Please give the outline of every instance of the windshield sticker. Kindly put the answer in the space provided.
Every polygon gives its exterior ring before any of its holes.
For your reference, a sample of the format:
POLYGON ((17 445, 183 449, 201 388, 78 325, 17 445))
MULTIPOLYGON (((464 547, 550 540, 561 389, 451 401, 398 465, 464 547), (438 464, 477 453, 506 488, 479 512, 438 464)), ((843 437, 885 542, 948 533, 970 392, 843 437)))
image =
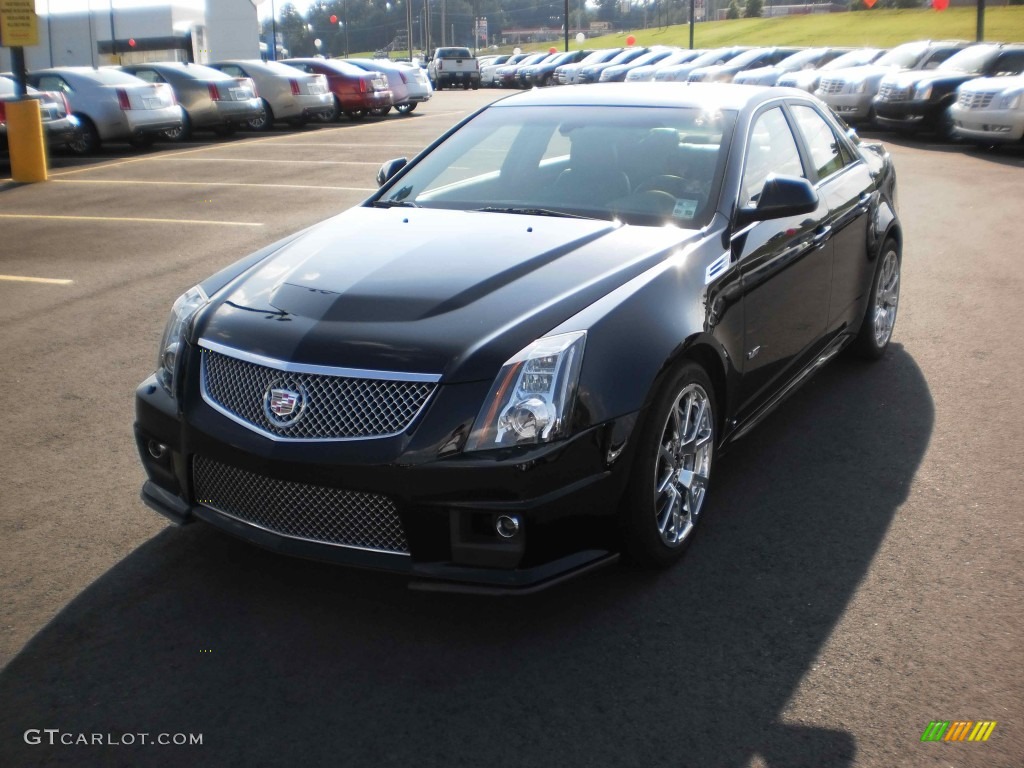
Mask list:
POLYGON ((676 201, 672 215, 674 218, 693 219, 698 206, 698 201, 693 199, 680 198, 676 201))

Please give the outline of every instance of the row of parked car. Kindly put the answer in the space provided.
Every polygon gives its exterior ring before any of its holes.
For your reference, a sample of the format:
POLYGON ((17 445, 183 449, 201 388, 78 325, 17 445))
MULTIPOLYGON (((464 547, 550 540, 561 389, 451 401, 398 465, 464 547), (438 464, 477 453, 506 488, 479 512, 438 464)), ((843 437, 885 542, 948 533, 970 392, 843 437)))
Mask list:
MULTIPOLYGON (((225 136, 241 128, 268 130, 280 120, 298 128, 311 120, 333 121, 343 117, 359 121, 369 115, 384 116, 392 110, 406 116, 434 93, 426 74, 419 67, 376 59, 333 60, 296 58, 279 62, 256 60, 232 60, 203 65, 174 62, 132 64, 115 67, 57 67, 28 72, 29 94, 39 100, 45 137, 50 148, 66 147, 76 154, 93 154, 104 142, 123 141, 145 148, 161 137, 177 141, 187 140, 194 130, 205 129, 225 136)), ((15 85, 10 75, 0 76, 0 151, 7 151, 5 102, 15 98, 15 85)))
POLYGON ((891 49, 822 47, 815 48, 734 46, 709 50, 686 50, 669 47, 640 47, 504 56, 481 62, 481 84, 487 87, 525 87, 603 82, 713 82, 795 87, 814 93, 848 122, 906 131, 931 131, 945 138, 958 138, 984 144, 1019 141, 1024 137, 1024 43, 979 43, 923 40, 904 44, 891 49))

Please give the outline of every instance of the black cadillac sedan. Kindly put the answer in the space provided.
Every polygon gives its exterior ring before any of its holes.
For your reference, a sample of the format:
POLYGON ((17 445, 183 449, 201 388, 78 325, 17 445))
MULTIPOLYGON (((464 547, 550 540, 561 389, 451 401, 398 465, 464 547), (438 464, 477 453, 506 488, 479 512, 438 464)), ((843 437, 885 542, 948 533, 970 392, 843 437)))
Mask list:
POLYGON ((531 91, 493 103, 462 122, 409 162, 397 158, 380 168, 380 190, 363 204, 251 255, 187 291, 175 302, 161 343, 157 371, 137 389, 136 438, 148 479, 141 494, 146 503, 178 524, 199 520, 278 552, 407 574, 417 587, 504 592, 534 590, 610 562, 624 553, 643 566, 664 566, 678 559, 713 502, 714 463, 722 451, 845 346, 877 359, 889 345, 898 306, 902 241, 893 164, 881 145, 862 142, 813 97, 796 89, 642 83, 531 91))

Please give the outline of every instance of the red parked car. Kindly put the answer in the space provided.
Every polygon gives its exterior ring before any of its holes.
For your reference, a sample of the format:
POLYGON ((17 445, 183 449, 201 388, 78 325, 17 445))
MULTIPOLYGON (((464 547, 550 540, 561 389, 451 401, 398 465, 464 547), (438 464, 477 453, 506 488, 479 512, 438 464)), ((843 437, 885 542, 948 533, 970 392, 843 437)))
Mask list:
POLYGON ((335 108, 329 119, 336 120, 342 113, 354 120, 362 120, 370 111, 379 110, 387 111, 393 104, 393 95, 385 75, 379 72, 368 72, 341 61, 310 58, 285 59, 284 63, 308 73, 319 74, 326 76, 330 90, 334 95, 335 108))

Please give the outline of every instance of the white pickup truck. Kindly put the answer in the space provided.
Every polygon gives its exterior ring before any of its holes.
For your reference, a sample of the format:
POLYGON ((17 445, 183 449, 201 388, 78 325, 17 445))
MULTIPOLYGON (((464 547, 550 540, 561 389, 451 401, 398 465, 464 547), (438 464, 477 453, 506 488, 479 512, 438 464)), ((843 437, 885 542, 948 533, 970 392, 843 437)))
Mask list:
POLYGON ((465 89, 478 89, 480 84, 480 72, 478 62, 469 49, 464 47, 441 47, 436 50, 428 66, 428 76, 436 90, 442 90, 446 87, 452 87, 461 86, 465 89))

